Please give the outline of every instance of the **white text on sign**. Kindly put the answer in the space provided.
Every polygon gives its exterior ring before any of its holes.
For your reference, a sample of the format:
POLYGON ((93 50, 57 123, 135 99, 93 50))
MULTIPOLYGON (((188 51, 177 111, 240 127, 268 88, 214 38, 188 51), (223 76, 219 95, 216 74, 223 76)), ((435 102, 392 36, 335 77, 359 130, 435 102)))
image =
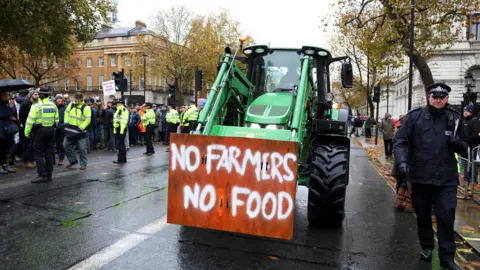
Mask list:
MULTIPOLYGON (((261 153, 259 150, 254 152, 250 149, 246 149, 243 154, 239 147, 231 146, 227 146, 219 144, 207 145, 206 168, 207 175, 214 170, 218 171, 225 170, 230 173, 234 169, 236 173, 243 176, 249 164, 254 168, 257 181, 264 180, 278 180, 281 184, 285 181, 294 181, 294 175, 292 170, 289 165, 290 160, 293 164, 296 160, 296 156, 292 153, 288 153, 284 155, 274 152, 261 153), (280 173, 280 168, 284 168, 285 174, 280 173), (261 166, 268 163, 272 165, 268 166, 261 166), (214 161, 218 161, 214 167, 214 161)), ((172 162, 171 167, 174 172, 178 167, 182 170, 186 170, 190 172, 196 171, 201 166, 201 159, 200 150, 195 145, 186 146, 181 144, 180 149, 174 142, 171 146, 172 162)))

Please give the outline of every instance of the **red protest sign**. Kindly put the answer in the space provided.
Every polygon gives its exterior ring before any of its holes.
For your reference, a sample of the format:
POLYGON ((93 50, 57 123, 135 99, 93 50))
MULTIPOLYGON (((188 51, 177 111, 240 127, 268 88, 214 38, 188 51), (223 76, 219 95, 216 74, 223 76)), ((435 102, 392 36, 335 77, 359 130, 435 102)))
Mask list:
POLYGON ((171 134, 169 160, 168 208, 167 223, 206 228, 276 238, 291 239, 293 235, 294 211, 296 188, 298 156, 298 143, 294 142, 246 138, 224 137, 184 134, 171 134))

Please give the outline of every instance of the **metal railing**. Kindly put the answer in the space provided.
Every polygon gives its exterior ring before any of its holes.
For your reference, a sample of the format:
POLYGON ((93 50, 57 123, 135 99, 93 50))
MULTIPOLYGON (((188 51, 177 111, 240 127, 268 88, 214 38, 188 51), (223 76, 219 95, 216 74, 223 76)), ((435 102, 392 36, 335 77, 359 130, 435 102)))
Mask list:
POLYGON ((472 199, 476 202, 480 204, 480 200, 479 199, 475 199, 474 195, 476 194, 480 194, 480 192, 476 192, 475 189, 475 184, 477 179, 479 179, 480 167, 480 155, 479 157, 480 151, 480 146, 479 146, 472 148, 471 169, 471 174, 472 176, 470 180, 471 188, 471 193, 472 199))
MULTIPOLYGON (((471 181, 472 175, 472 170, 473 168, 471 160, 471 152, 469 147, 468 151, 468 155, 465 159, 465 157, 457 156, 459 175, 460 181, 461 179, 460 184, 458 187, 458 191, 465 196, 464 197, 460 199, 464 199, 464 200, 468 199, 468 189, 469 183, 474 181, 471 181)), ((472 196, 473 198, 473 193, 472 196)))

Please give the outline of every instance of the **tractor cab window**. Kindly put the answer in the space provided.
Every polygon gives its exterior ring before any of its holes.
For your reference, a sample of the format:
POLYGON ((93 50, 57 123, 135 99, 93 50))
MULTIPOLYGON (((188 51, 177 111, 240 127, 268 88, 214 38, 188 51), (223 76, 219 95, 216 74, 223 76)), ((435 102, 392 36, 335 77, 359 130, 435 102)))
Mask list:
POLYGON ((295 51, 281 50, 277 50, 272 53, 264 56, 258 56, 253 60, 252 73, 250 80, 254 85, 254 97, 257 97, 265 93, 291 91, 293 90, 294 84, 298 86, 301 70, 301 56, 295 51))

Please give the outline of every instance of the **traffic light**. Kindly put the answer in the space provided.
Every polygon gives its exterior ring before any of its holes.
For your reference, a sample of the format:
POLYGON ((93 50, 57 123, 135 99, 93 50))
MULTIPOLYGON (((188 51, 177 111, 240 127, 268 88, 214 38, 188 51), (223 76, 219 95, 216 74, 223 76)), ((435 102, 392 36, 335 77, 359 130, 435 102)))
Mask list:
POLYGON ((373 102, 378 102, 376 103, 380 102, 380 86, 378 85, 376 86, 375 86, 373 90, 374 90, 373 99, 372 98, 373 102))
POLYGON ((169 92, 168 97, 174 99, 175 99, 175 84, 173 83, 174 84, 169 84, 169 90, 168 90, 169 92))
POLYGON ((115 87, 116 91, 120 91, 121 89, 122 79, 123 75, 122 77, 122 72, 117 71, 112 73, 112 77, 115 82, 115 87))
POLYGON ((195 91, 201 91, 203 83, 203 72, 200 70, 198 70, 198 66, 195 72, 195 91))

